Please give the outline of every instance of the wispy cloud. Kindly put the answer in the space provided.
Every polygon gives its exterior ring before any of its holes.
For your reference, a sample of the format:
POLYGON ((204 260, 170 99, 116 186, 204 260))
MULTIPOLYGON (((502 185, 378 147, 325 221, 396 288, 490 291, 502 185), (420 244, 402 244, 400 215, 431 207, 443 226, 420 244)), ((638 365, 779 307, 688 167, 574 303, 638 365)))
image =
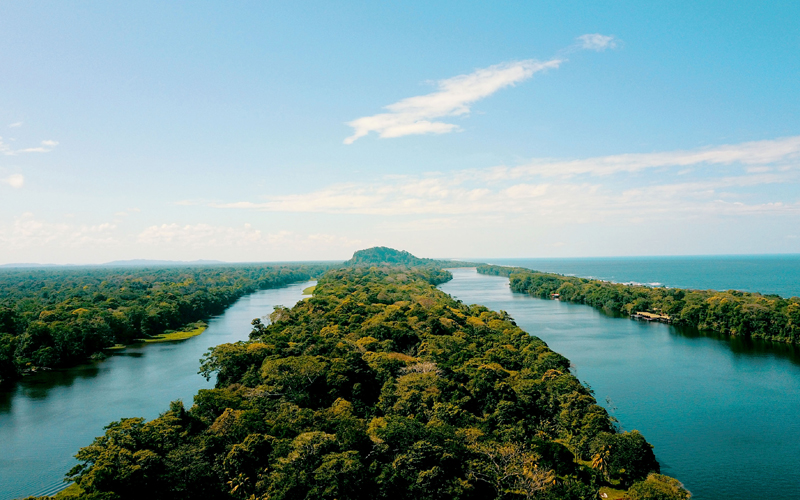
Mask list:
POLYGON ((346 183, 333 185, 313 192, 276 196, 260 202, 245 201, 211 204, 215 208, 284 212, 434 217, 445 216, 533 216, 572 223, 606 218, 651 217, 679 217, 702 214, 800 214, 800 198, 764 199, 764 190, 758 191, 757 186, 799 183, 800 173, 797 162, 800 152, 800 136, 769 141, 761 141, 684 151, 606 156, 579 160, 538 160, 515 168, 499 167, 428 174, 421 176, 394 176, 370 183, 346 183), (658 167, 664 168, 655 185, 653 176, 618 175, 658 167), (725 165, 724 169, 712 169, 704 166, 725 165), (693 166, 693 172, 685 172, 685 166, 693 166))
MULTIPOLYGON (((344 144, 350 144, 372 132, 376 132, 381 138, 393 138, 411 135, 449 133, 460 129, 459 125, 436 120, 440 118, 468 115, 472 104, 502 89, 524 81, 541 71, 558 68, 565 60, 561 58, 553 58, 547 61, 539 61, 533 59, 503 63, 480 69, 473 72, 438 81, 436 85, 438 90, 428 94, 407 98, 384 107, 389 112, 362 117, 345 123, 353 129, 353 134, 344 140, 344 144)), ((577 38, 577 42, 566 51, 583 50, 601 51, 616 47, 616 38, 599 34, 586 34, 577 38)))
POLYGON ((32 213, 27 212, 19 216, 8 226, 0 226, 0 242, 5 247, 10 249, 39 248, 46 245, 52 245, 75 248, 112 244, 117 242, 116 225, 112 223, 104 223, 92 225, 78 225, 62 223, 54 223, 39 219, 32 213))
POLYGON ((18 128, 22 126, 23 124, 23 122, 19 121, 21 122, 16 122, 8 125, 8 128, 18 128))
MULTIPOLYGON (((341 256, 347 255, 365 243, 361 240, 328 233, 303 233, 291 231, 266 232, 247 224, 232 227, 205 223, 185 224, 169 223, 154 225, 136 230, 126 229, 123 222, 104 222, 92 224, 83 224, 62 220, 56 221, 44 219, 30 212, 25 212, 7 221, 0 219, 0 248, 6 251, 0 258, 0 263, 12 261, 36 261, 34 255, 49 254, 46 248, 56 248, 76 256, 88 250, 95 254, 100 249, 104 249, 112 259, 125 252, 135 258, 141 257, 186 259, 191 258, 218 258, 222 255, 234 256, 240 260, 268 260, 277 258, 281 260, 319 258, 314 252, 322 247, 341 256)), ((49 262, 54 259, 45 257, 49 262)))
POLYGON ((584 34, 584 35, 577 37, 577 48, 586 50, 603 51, 607 49, 612 49, 617 47, 617 39, 613 36, 608 36, 600 34, 584 34))
POLYGON ((147 245, 169 247, 177 244, 183 247, 204 248, 234 247, 239 249, 247 247, 268 247, 272 248, 281 247, 299 248, 310 245, 320 245, 351 248, 358 245, 362 241, 329 234, 300 234, 289 231, 281 231, 273 233, 264 232, 247 224, 235 227, 219 226, 204 223, 183 225, 172 223, 151 226, 143 230, 138 236, 138 242, 147 245))
POLYGON ((41 146, 18 149, 14 149, 8 144, 4 142, 2 137, 0 137, 0 153, 11 156, 21 153, 46 153, 52 151, 53 148, 59 144, 59 141, 49 140, 44 140, 40 142, 41 146))
POLYGON ((6 184, 12 187, 17 189, 21 188, 24 184, 24 176, 20 174, 12 174, 7 177, 0 179, 0 183, 6 184))
POLYGON ((555 59, 547 61, 526 60, 495 65, 467 74, 439 81, 437 91, 429 94, 407 98, 385 107, 389 112, 360 118, 346 123, 354 129, 354 134, 344 140, 344 144, 351 144, 356 140, 372 132, 377 132, 383 139, 409 135, 434 133, 438 134, 450 132, 459 129, 458 125, 433 120, 444 117, 464 115, 470 113, 470 105, 502 89, 530 78, 533 74, 549 68, 557 68, 562 61, 555 59))
POLYGON ((548 177, 568 177, 583 174, 603 176, 625 172, 633 172, 662 167, 681 167, 703 165, 727 165, 737 163, 752 166, 750 172, 763 172, 767 165, 797 161, 800 157, 800 136, 772 140, 757 141, 680 151, 614 155, 574 160, 552 160, 538 159, 521 166, 510 168, 500 167, 487 172, 487 177, 502 178, 515 178, 533 175, 540 175, 548 177))

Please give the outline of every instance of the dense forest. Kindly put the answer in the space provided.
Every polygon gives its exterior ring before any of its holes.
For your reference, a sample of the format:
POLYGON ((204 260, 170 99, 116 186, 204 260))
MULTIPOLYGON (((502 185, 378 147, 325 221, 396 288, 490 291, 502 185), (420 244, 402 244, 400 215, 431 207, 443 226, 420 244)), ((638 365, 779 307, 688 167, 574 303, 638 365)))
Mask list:
POLYGON ((481 264, 451 260, 441 260, 417 257, 407 251, 402 251, 387 247, 373 247, 367 249, 356 251, 351 259, 345 262, 343 266, 400 266, 433 268, 462 267, 474 267, 481 264))
POLYGON ((271 266, 257 265, 166 268, 105 268, 0 270, 0 382, 11 380, 24 373, 44 368, 63 367, 82 362, 92 356, 101 357, 103 349, 119 344, 129 344, 141 338, 148 338, 218 314, 242 296, 256 291, 308 279, 330 267, 321 265, 271 266))
POLYGON ((686 499, 689 495, 676 480, 661 475, 652 448, 639 432, 617 432, 613 421, 585 386, 569 372, 569 360, 549 349, 543 341, 521 330, 507 314, 458 302, 433 286, 450 278, 449 272, 433 267, 369 266, 368 256, 357 266, 330 270, 320 278, 311 296, 291 308, 276 308, 267 324, 253 319, 250 340, 213 347, 202 361, 200 373, 216 379, 216 388, 199 391, 189 409, 177 400, 158 419, 125 418, 107 425, 105 434, 76 454, 80 463, 67 476, 76 483, 74 499, 161 499, 184 498, 225 499, 595 499, 604 483, 627 489, 630 499, 686 499))
POLYGON ((656 313, 669 316, 671 323, 731 335, 765 339, 779 342, 800 343, 800 298, 794 297, 786 299, 779 296, 737 291, 692 290, 624 284, 538 272, 527 269, 488 265, 480 265, 477 271, 483 274, 509 276, 512 290, 542 298, 551 298, 553 294, 559 294, 559 300, 586 304, 614 314, 630 315, 639 311, 656 313))

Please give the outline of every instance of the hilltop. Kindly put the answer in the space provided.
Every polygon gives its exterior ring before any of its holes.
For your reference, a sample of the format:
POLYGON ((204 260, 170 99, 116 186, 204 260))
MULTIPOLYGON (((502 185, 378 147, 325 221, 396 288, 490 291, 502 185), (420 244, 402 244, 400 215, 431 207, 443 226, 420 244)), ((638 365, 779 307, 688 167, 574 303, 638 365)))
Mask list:
POLYGON ((396 266, 400 265, 410 267, 430 266, 453 267, 476 266, 477 264, 452 260, 441 260, 417 257, 407 251, 394 249, 387 247, 380 246, 356 251, 350 260, 344 262, 344 266, 396 266))

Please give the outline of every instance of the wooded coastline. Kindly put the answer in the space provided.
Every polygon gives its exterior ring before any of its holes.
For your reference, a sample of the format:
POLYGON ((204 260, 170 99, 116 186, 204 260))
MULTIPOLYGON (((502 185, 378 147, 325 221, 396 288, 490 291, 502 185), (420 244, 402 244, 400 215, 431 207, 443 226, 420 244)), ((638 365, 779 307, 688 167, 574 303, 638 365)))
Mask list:
POLYGON ((561 301, 584 304, 615 314, 629 316, 644 312, 668 317, 670 323, 679 326, 686 326, 727 335, 747 337, 794 344, 800 343, 800 297, 785 298, 778 296, 732 290, 724 291, 684 289, 613 283, 606 281, 540 272, 525 268, 490 265, 478 265, 477 271, 483 274, 509 277, 510 285, 513 291, 549 300, 555 293, 561 301))
POLYGON ((156 339, 163 334, 182 329, 195 329, 194 323, 220 313, 241 297, 258 290, 272 288, 310 279, 332 266, 325 264, 299 264, 295 265, 234 265, 189 267, 42 269, 0 270, 0 383, 11 381, 24 374, 42 370, 70 367, 93 359, 103 359, 106 348, 138 342, 142 339, 156 339))

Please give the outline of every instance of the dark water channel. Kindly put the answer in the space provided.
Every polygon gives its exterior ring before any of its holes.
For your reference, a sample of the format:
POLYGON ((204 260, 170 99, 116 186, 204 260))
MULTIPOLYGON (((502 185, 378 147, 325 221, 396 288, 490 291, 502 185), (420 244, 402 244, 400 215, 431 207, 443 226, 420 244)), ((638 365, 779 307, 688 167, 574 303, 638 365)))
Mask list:
POLYGON ((191 405, 193 396, 200 388, 209 388, 214 385, 198 374, 199 360, 210 346, 247 339, 251 320, 271 313, 275 305, 293 306, 302 296, 302 290, 314 283, 308 282, 277 289, 261 291, 240 299, 223 314, 210 320, 208 329, 199 336, 178 342, 153 344, 126 349, 102 362, 67 370, 42 373, 24 379, 13 387, 0 393, 0 500, 5 500, 30 495, 51 494, 66 487, 62 480, 65 473, 78 462, 72 457, 81 446, 89 445, 94 437, 103 434, 103 427, 112 421, 127 417, 154 418, 167 409, 170 401, 182 398, 187 407, 191 405))
POLYGON ((591 386, 599 403, 618 419, 624 430, 639 429, 653 445, 663 472, 681 480, 697 500, 745 499, 796 500, 800 497, 800 353, 795 346, 705 336, 696 332, 682 332, 668 325, 638 322, 625 318, 611 318, 587 306, 538 299, 510 292, 507 278, 479 275, 473 270, 453 269, 454 280, 438 287, 468 304, 479 303, 495 310, 506 310, 523 329, 547 342, 549 347, 571 359, 573 373, 591 386))

